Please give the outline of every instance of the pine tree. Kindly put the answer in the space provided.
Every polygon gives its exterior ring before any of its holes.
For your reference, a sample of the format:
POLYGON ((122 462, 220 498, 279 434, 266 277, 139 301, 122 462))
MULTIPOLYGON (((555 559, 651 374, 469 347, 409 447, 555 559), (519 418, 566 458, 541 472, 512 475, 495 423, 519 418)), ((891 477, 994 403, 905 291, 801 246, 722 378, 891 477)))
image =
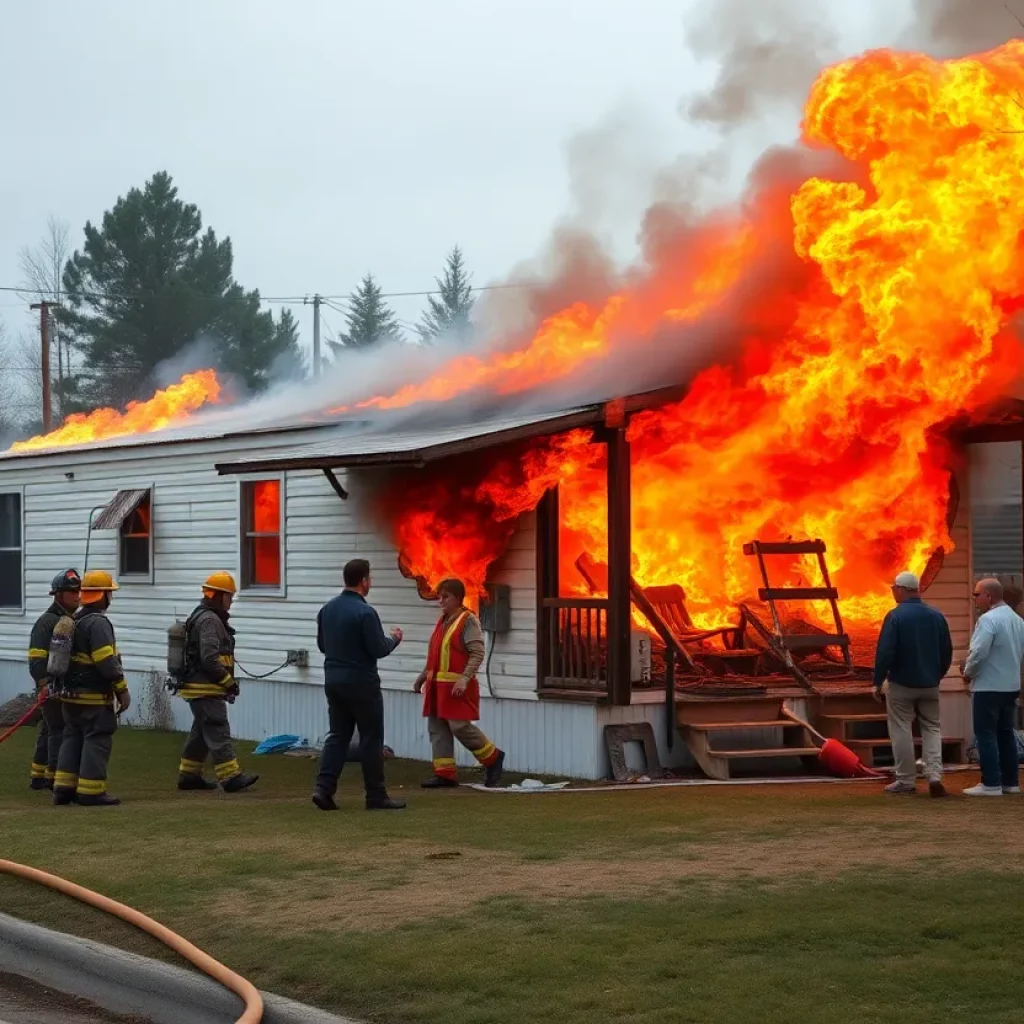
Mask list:
POLYGON ((339 334, 339 340, 327 340, 332 352, 336 356, 346 349, 365 349, 383 342, 404 340, 395 314, 382 297, 381 288, 370 273, 362 279, 358 288, 349 296, 346 317, 348 331, 339 334))
POLYGON ((298 355, 297 338, 267 311, 261 309, 258 291, 246 291, 232 278, 233 254, 230 238, 219 239, 210 227, 204 231, 199 208, 182 202, 169 174, 160 171, 140 189, 134 187, 105 213, 100 227, 86 222, 84 246, 67 261, 63 277, 67 308, 61 319, 73 333, 83 356, 84 370, 73 384, 85 405, 119 405, 131 398, 147 397, 157 383, 154 369, 200 338, 213 342, 217 368, 235 373, 255 392, 267 387, 280 360, 298 355))
POLYGON ((468 344, 472 330, 470 315, 473 305, 471 275, 467 273, 461 249, 456 245, 448 255, 443 276, 436 279, 440 297, 428 296, 428 308, 423 314, 417 329, 423 343, 430 344, 439 337, 452 338, 464 345, 468 344))

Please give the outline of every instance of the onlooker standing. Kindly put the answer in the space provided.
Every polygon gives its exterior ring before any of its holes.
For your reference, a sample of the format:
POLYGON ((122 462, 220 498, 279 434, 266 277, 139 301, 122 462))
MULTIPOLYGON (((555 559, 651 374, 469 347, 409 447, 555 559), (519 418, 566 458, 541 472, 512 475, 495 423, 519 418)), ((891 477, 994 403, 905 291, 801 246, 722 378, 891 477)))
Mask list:
POLYGON ((964 790, 968 796, 995 796, 1020 792, 1018 754, 1014 729, 1015 707, 1021 688, 1021 664, 1024 651, 1024 620, 1005 602, 1002 583, 995 579, 983 579, 974 586, 975 605, 981 613, 976 624, 967 658, 961 667, 961 673, 971 689, 973 725, 982 775, 981 784, 964 790))
POLYGON ((387 795, 384 776, 384 726, 383 703, 377 661, 391 654, 402 640, 402 629, 396 628, 385 636, 377 611, 365 601, 371 585, 369 561, 358 559, 346 563, 343 572, 345 589, 318 612, 318 648, 325 656, 325 688, 328 704, 330 730, 324 748, 311 802, 321 810, 338 810, 334 796, 355 728, 359 733, 359 748, 368 810, 405 808, 405 801, 392 799, 387 795))
POLYGON ((874 674, 875 698, 887 702, 888 727, 895 760, 896 780, 884 789, 889 794, 908 794, 916 792, 916 764, 912 728, 915 715, 920 725, 924 768, 931 796, 939 797, 947 795, 942 783, 942 761, 939 684, 950 668, 953 650, 951 635, 944 615, 921 601, 918 576, 910 572, 901 572, 896 577, 891 589, 896 606, 884 619, 876 650, 874 674))

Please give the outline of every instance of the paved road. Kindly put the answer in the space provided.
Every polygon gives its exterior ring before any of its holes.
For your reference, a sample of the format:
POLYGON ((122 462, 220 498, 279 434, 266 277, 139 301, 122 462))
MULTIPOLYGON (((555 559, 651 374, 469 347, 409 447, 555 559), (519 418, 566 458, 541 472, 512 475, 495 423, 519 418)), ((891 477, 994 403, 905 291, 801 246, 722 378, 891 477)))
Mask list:
POLYGON ((0 1024, 150 1024, 145 1018, 112 1014, 87 1002, 55 992, 16 976, 0 973, 0 1024))

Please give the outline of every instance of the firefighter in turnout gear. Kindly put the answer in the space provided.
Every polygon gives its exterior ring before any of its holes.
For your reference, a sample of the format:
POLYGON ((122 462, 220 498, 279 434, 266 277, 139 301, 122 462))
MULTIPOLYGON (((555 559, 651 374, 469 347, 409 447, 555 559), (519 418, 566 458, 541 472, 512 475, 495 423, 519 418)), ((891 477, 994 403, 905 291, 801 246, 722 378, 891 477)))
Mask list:
POLYGON ((212 759, 217 781, 226 793, 238 792, 252 786, 258 779, 258 775, 242 772, 232 745, 226 703, 233 702, 239 691, 234 675, 234 631, 228 624, 230 607, 237 589, 233 578, 228 572, 215 572, 203 584, 203 599, 185 623, 185 670, 178 693, 188 702, 193 718, 193 724, 183 749, 179 765, 178 789, 183 790, 214 790, 217 784, 204 778, 203 773, 207 757, 212 759))
MULTIPOLYGON (((35 623, 31 632, 28 656, 30 673, 41 697, 49 682, 48 667, 50 645, 56 625, 63 616, 73 616, 80 603, 81 579, 76 569, 69 569, 53 578, 49 593, 53 598, 51 605, 35 623)), ((50 695, 43 705, 36 746, 30 772, 30 787, 34 790, 52 790, 64 728, 62 705, 56 697, 50 695)))
POLYGON ((107 794, 107 769, 118 715, 130 706, 130 695, 124 677, 113 626, 106 614, 113 592, 119 589, 108 572, 95 570, 84 573, 81 583, 81 605, 76 614, 70 667, 61 696, 64 728, 53 792, 53 802, 58 805, 76 802, 84 806, 106 806, 120 804, 119 800, 107 794))
POLYGON ((458 579, 447 579, 438 584, 437 592, 442 615, 429 642, 426 666, 415 682, 414 691, 424 693, 423 715, 428 718, 428 731, 431 743, 434 775, 420 785, 424 788, 455 787, 459 785, 454 754, 454 739, 458 740, 485 769, 485 786, 496 787, 501 779, 505 756, 474 723, 479 717, 480 692, 476 673, 483 661, 485 648, 480 621, 464 604, 466 586, 458 579))

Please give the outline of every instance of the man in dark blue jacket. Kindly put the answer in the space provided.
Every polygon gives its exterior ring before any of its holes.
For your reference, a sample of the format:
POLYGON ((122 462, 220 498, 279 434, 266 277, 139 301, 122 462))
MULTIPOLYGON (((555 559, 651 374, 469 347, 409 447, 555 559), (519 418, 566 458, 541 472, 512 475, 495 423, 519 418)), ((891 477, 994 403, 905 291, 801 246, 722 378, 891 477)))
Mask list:
POLYGON ((312 801, 320 810, 338 810, 334 795, 355 728, 359 733, 359 749, 368 810, 405 808, 405 801, 392 799, 387 795, 384 776, 384 720, 382 694, 377 662, 392 653, 402 640, 402 629, 395 628, 386 636, 376 610, 365 601, 370 588, 370 568, 368 560, 358 559, 346 563, 343 572, 345 589, 318 612, 318 647, 325 657, 325 691, 327 697, 330 729, 322 755, 312 801))
POLYGON ((916 764, 912 728, 915 715, 920 725, 922 757, 931 796, 946 796, 942 781, 942 762, 939 685, 952 664, 953 648, 950 632, 944 615, 921 601, 918 576, 909 572, 900 572, 891 587, 896 606, 884 618, 875 656, 874 681, 876 699, 886 701, 889 733, 895 762, 896 780, 884 789, 891 794, 910 794, 916 791, 916 764))

